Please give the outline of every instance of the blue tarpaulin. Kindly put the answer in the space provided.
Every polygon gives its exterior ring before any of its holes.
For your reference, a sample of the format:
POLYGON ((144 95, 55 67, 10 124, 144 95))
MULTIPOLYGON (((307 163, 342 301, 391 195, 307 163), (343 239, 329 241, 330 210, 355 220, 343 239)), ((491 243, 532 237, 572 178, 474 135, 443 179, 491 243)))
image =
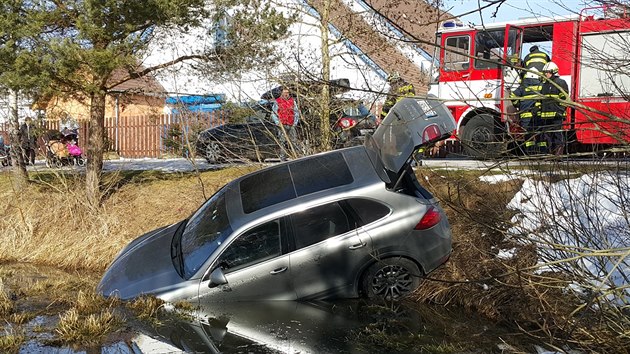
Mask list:
POLYGON ((171 112, 176 115, 182 111, 191 112, 211 112, 221 108, 226 101, 226 94, 210 94, 208 95, 196 95, 174 96, 168 97, 166 100, 166 104, 173 106, 171 112))
POLYGON ((197 95, 175 96, 171 96, 166 99, 166 103, 175 105, 177 104, 190 105, 213 104, 220 104, 226 102, 226 94, 210 94, 208 95, 197 95))
POLYGON ((212 112, 212 111, 220 109, 222 106, 222 104, 217 103, 215 104, 204 104, 192 105, 188 105, 183 108, 173 108, 171 113, 176 114, 180 112, 180 111, 191 112, 212 112))

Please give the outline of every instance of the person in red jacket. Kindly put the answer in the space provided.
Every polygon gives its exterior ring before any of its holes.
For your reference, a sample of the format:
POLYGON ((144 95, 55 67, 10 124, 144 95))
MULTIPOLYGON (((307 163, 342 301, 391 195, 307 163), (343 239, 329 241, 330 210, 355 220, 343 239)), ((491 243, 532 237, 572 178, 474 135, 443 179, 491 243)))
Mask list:
POLYGON ((296 127, 299 121, 299 112, 296 100, 290 96, 289 88, 283 87, 280 96, 273 102, 272 111, 272 118, 275 124, 279 127, 278 132, 278 138, 281 145, 281 160, 286 160, 287 140, 289 144, 288 149, 293 151, 297 145, 297 136, 296 127))

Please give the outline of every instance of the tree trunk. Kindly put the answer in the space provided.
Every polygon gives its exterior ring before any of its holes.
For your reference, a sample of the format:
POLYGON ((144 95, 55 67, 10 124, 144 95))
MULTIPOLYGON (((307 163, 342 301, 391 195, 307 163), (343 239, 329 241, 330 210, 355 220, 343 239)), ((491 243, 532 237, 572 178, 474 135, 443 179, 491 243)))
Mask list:
POLYGON ((28 175, 24 160, 24 156, 21 144, 22 140, 20 129, 18 111, 18 95, 17 91, 11 90, 10 93, 10 105, 11 113, 9 123, 9 133, 11 144, 11 152, 13 164, 13 172, 17 187, 20 189, 26 185, 28 181, 28 175))
POLYGON ((330 8, 330 0, 324 0, 321 16, 321 22, 320 26, 321 34, 322 71, 322 79, 323 83, 322 88, 320 104, 321 110, 320 126, 321 132, 321 149, 324 151, 331 149, 330 105, 330 89, 329 85, 330 79, 330 56, 328 39, 329 37, 328 25, 330 8))
POLYGON ((100 205, 101 199, 100 187, 101 181, 101 176, 103 164, 104 140, 105 91, 100 91, 91 95, 90 100, 90 117, 88 129, 87 157, 86 176, 86 189, 87 199, 91 206, 96 207, 100 205))

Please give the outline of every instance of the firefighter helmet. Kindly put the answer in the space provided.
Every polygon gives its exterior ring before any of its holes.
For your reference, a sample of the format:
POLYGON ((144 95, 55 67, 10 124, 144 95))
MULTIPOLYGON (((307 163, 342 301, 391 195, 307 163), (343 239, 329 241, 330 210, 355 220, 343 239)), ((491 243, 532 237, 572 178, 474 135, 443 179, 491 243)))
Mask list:
POLYGON ((545 64, 542 71, 544 72, 542 73, 547 73, 557 74, 558 72, 558 66, 553 62, 549 62, 545 64))
POLYGON ((528 71, 526 73, 524 77, 527 78, 536 79, 540 79, 540 74, 538 70, 534 67, 535 68, 532 68, 528 71))
POLYGON ((400 80, 401 78, 400 74, 396 71, 394 71, 388 76, 387 81, 390 82, 394 82, 400 80))

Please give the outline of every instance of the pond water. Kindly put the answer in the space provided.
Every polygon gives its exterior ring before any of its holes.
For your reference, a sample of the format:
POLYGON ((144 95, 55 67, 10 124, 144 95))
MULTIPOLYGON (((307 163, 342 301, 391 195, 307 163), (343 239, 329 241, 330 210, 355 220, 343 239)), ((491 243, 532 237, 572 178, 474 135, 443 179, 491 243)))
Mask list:
MULTIPOLYGON (((2 290, 15 300, 15 308, 20 312, 38 314, 19 326, 26 336, 26 342, 18 349, 18 353, 61 353, 65 354, 84 353, 243 353, 482 353, 536 352, 522 335, 461 310, 443 306, 433 306, 403 302, 384 302, 360 300, 321 302, 274 301, 264 302, 203 303, 192 312, 182 313, 178 310, 161 311, 158 321, 141 321, 127 312, 125 327, 106 338, 103 344, 95 346, 57 347, 50 344, 55 335, 55 328, 60 314, 67 310, 66 300, 76 299, 79 289, 85 291, 93 286, 89 279, 99 279, 94 275, 84 275, 66 273, 56 269, 20 264, 0 264, 2 290), (64 291, 44 291, 35 295, 20 288, 37 286, 37 282, 52 280, 62 284, 80 284, 65 287, 56 285, 64 291)), ((18 326, 3 318, 0 340, 14 332, 18 326)))
MULTIPOLYGON (((352 300, 339 302, 261 302, 210 304, 190 315, 164 316, 158 325, 134 323, 123 333, 119 333, 117 339, 99 348, 79 349, 55 347, 43 343, 52 336, 41 332, 21 347, 19 353, 45 353, 66 354, 100 352, 104 354, 125 353, 333 353, 501 353, 516 352, 517 345, 511 346, 505 343, 520 340, 519 336, 471 316, 456 315, 443 308, 419 307, 415 304, 365 302, 352 300)), ((47 318, 37 317, 29 327, 46 322, 47 318)))

